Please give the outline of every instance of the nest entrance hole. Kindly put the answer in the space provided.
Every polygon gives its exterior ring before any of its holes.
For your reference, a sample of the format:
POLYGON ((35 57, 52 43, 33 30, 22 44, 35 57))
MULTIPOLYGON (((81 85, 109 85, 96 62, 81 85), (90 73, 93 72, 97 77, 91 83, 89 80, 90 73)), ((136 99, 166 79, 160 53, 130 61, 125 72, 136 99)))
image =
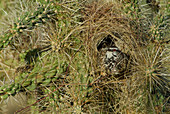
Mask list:
POLYGON ((98 40, 97 47, 98 52, 99 51, 103 48, 110 47, 114 47, 115 45, 115 40, 111 35, 107 35, 107 36, 99 41, 98 40))

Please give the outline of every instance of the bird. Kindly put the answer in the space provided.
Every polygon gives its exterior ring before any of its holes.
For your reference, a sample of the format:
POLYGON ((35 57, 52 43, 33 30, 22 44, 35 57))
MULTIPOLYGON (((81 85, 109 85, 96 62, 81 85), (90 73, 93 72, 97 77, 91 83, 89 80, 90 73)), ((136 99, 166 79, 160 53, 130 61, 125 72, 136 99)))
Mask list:
POLYGON ((107 74, 112 75, 118 75, 122 73, 127 69, 128 59, 129 59, 128 55, 124 53, 115 45, 114 41, 111 40, 111 37, 108 37, 104 39, 102 40, 104 41, 100 42, 100 48, 98 48, 99 52, 100 59, 98 60, 102 63, 100 64, 102 69, 104 68, 104 70, 105 70, 107 74))
POLYGON ((125 70, 127 65, 128 59, 127 55, 122 52, 115 46, 113 47, 109 47, 101 49, 101 51, 104 51, 105 53, 104 58, 103 56, 103 61, 102 61, 104 64, 105 69, 107 73, 111 74, 115 74, 115 75, 119 74, 125 70))

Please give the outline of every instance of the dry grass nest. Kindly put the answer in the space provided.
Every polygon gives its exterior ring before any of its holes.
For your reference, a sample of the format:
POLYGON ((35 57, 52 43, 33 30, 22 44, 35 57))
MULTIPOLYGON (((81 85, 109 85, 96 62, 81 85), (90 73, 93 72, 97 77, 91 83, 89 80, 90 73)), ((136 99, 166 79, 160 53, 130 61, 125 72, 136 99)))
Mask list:
MULTIPOLYGON (((82 12, 83 14, 84 23, 83 25, 86 29, 82 29, 82 38, 87 46, 86 48, 88 52, 89 56, 89 61, 92 67, 91 75, 96 79, 93 84, 95 89, 93 96, 97 100, 96 104, 91 106, 100 106, 96 109, 102 109, 107 112, 124 113, 137 113, 135 112, 145 113, 149 111, 157 112, 156 107, 161 98, 161 95, 166 96, 168 95, 168 89, 169 85, 167 81, 162 74, 160 75, 164 68, 165 63, 162 59, 167 57, 167 54, 163 55, 166 49, 158 43, 151 42, 149 35, 145 32, 142 32, 143 28, 141 27, 141 23, 122 12, 123 8, 120 4, 116 4, 106 3, 102 4, 98 3, 93 3, 86 6, 82 12), (100 53, 99 49, 102 41, 109 37, 111 43, 114 42, 115 46, 119 48, 121 51, 129 56, 129 59, 127 67, 120 75, 111 74, 107 74, 104 68, 101 67, 101 60, 99 59, 100 53), (157 100, 153 101, 155 96, 157 96, 157 100), (149 110, 147 106, 151 107, 149 110), (157 92, 159 94, 154 94, 157 92)), ((164 103, 168 101, 165 100, 160 102, 164 103)), ((163 105, 161 105, 161 110, 163 110, 163 105)), ((168 61, 167 59, 163 60, 168 61)))

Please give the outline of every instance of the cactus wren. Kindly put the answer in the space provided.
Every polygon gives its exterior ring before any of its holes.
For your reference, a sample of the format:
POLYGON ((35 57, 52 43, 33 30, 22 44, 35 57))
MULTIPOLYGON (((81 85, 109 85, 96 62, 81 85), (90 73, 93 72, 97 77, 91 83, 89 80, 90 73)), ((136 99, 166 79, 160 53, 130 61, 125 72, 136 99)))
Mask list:
POLYGON ((105 38, 99 46, 101 46, 98 49, 100 58, 101 68, 104 68, 107 73, 110 74, 116 74, 116 75, 121 73, 125 71, 127 67, 128 61, 129 58, 127 54, 123 53, 120 49, 119 50, 117 46, 116 48, 114 41, 112 41, 110 37, 106 37, 108 38, 105 38))

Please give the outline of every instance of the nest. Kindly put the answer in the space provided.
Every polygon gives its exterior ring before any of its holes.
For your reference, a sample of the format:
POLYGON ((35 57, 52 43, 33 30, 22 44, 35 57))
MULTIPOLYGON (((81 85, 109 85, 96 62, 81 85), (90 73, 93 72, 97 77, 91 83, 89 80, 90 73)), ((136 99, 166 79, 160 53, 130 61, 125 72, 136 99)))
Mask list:
MULTIPOLYGON (((104 55, 101 54, 101 48, 105 47, 106 46, 111 46, 111 45, 116 47, 123 53, 127 55, 129 60, 128 64, 131 64, 130 60, 130 56, 133 56, 134 52, 134 51, 138 50, 136 48, 143 45, 143 43, 142 43, 144 40, 142 36, 140 36, 140 34, 136 32, 138 31, 136 28, 137 24, 131 19, 127 17, 126 16, 121 10, 121 5, 115 4, 111 4, 107 3, 103 4, 93 2, 95 3, 86 6, 83 12, 84 16, 85 24, 83 25, 88 27, 87 28, 84 32, 84 39, 86 43, 87 41, 88 50, 90 57, 91 61, 92 61, 95 72, 98 71, 105 72, 105 68, 101 67, 103 66, 100 58, 104 55)), ((119 72, 129 72, 130 66, 130 65, 126 66, 126 68, 119 72)))

